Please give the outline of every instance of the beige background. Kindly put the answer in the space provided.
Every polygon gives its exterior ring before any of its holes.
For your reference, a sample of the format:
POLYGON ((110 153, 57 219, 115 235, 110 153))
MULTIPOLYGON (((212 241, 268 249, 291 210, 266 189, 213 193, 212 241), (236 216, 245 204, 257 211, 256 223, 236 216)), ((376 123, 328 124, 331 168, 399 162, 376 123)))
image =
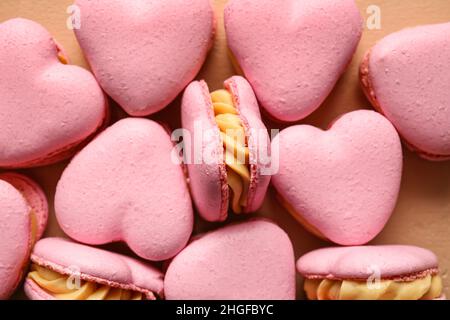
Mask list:
MULTIPOLYGON (((405 159, 403 179, 398 204, 394 213, 386 228, 372 243, 377 244, 409 244, 422 246, 433 250, 439 257, 447 295, 450 295, 450 280, 447 274, 450 267, 450 239, 449 235, 450 223, 450 161, 438 163, 429 162, 421 159, 404 148, 405 159)), ((341 114, 360 108, 371 108, 358 86, 357 68, 364 52, 374 44, 377 40, 390 33, 409 26, 450 21, 450 0, 356 0, 362 15, 366 20, 368 16, 366 10, 369 5, 378 5, 381 9, 381 30, 365 30, 362 39, 352 63, 322 107, 302 122, 325 128, 335 118, 341 114)), ((73 63, 88 68, 72 31, 66 28, 67 13, 66 8, 73 0, 0 0, 0 22, 18 16, 32 19, 44 25, 67 51, 73 63)), ((228 57, 223 26, 222 13, 226 0, 216 0, 215 5, 218 16, 218 33, 215 46, 198 77, 206 79, 213 89, 221 88, 223 81, 234 73, 228 57)), ((271 189, 263 206, 258 214, 269 217, 277 221, 289 234, 294 243, 297 258, 304 253, 316 248, 328 245, 307 233, 280 206, 273 197, 271 189)), ((58 236, 63 235, 57 224, 53 211, 53 196, 56 184, 67 162, 51 166, 23 171, 37 180, 44 188, 50 203, 51 213, 46 236, 58 236)), ((179 99, 152 119, 166 120, 174 127, 178 126, 179 99)), ((212 228, 217 226, 197 221, 196 231, 212 228)), ((124 117, 123 112, 115 106, 113 110, 113 118, 124 117)), ((300 285, 302 281, 298 276, 298 297, 304 296, 300 285)), ((113 249, 126 250, 123 245, 108 246, 113 249)), ((24 295, 19 291, 16 297, 20 298, 24 295)), ((278 127, 269 122, 269 127, 278 127)))

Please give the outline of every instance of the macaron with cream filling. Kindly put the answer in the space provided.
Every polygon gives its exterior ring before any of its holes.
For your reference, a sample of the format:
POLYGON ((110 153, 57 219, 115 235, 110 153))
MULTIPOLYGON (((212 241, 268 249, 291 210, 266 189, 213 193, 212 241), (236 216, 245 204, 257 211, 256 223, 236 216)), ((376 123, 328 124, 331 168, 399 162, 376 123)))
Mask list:
POLYGON ((250 84, 242 77, 236 76, 224 81, 224 89, 211 92, 207 85, 204 81, 195 81, 188 86, 183 96, 182 105, 182 125, 185 132, 184 140, 185 154, 189 176, 190 187, 195 204, 201 216, 208 221, 223 221, 227 218, 229 209, 238 214, 253 212, 261 206, 270 181, 270 139, 266 128, 261 119, 258 104, 250 84))
POLYGON ((305 278, 304 287, 308 299, 313 300, 441 300, 445 299, 441 277, 439 271, 437 257, 430 251, 419 247, 400 245, 383 245, 379 246, 339 247, 319 249, 306 254, 297 261, 297 270, 305 278))
POLYGON ((35 22, 25 19, 17 18, 0 23, 0 83, 0 126, 2 130, 0 137, 0 168, 18 168, 42 166, 60 161, 71 156, 102 129, 108 119, 108 103, 94 76, 88 71, 80 67, 68 64, 68 57, 62 48, 43 27, 35 22))

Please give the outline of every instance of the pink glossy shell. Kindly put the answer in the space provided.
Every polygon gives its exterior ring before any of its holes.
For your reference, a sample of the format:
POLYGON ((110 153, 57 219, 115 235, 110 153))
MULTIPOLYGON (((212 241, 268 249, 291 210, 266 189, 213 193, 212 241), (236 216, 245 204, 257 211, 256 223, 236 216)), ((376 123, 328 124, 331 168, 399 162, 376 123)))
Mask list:
POLYGON ((232 224, 207 234, 195 240, 178 255, 173 260, 167 270, 165 280, 165 295, 168 300, 181 299, 188 299, 201 300, 206 299, 245 300, 262 299, 283 299, 291 300, 295 299, 295 265, 292 245, 286 233, 276 225, 268 221, 259 219, 237 224, 232 224))
POLYGON ((174 256, 185 246, 191 234, 193 226, 193 213, 191 201, 182 168, 172 153, 173 145, 165 129, 155 122, 145 119, 129 118, 119 121, 107 129, 79 153, 67 167, 58 183, 55 198, 55 211, 60 226, 69 236, 80 242, 95 245, 118 241, 125 241, 133 251, 141 257, 150 260, 165 260, 174 256))
POLYGON ((351 279, 363 280, 375 275, 383 279, 408 279, 424 272, 436 271, 438 267, 438 261, 436 256, 429 250, 413 246, 397 245, 386 245, 382 246, 340 247, 335 247, 320 249, 307 253, 298 260, 297 265, 297 271, 307 278, 351 279))
MULTIPOLYGON (((69 275, 78 276, 83 280, 89 281, 120 288, 127 290, 132 290, 142 292, 150 299, 156 298, 155 295, 159 296, 163 296, 163 274, 156 268, 133 258, 96 248, 80 244, 63 239, 57 238, 46 238, 38 242, 35 246, 30 259, 35 263, 59 273, 69 275)), ((36 285, 32 280, 27 279, 25 286, 25 292, 30 299, 37 300, 52 300, 54 298, 36 285)))
MULTIPOLYGON (((219 133, 219 129, 215 120, 208 85, 203 81, 190 83, 184 94, 182 104, 182 123, 186 138, 190 138, 190 145, 186 145, 185 149, 190 156, 188 166, 190 186, 194 201, 201 216, 208 221, 222 221, 227 218, 229 191, 227 180, 226 166, 223 159, 224 148, 219 133)), ((257 101, 250 84, 243 77, 235 76, 225 81, 224 86, 231 92, 248 137, 248 145, 250 153, 250 169, 251 177, 247 205, 244 212, 253 212, 261 206, 270 181, 270 140, 265 126, 262 121, 257 101)))
POLYGON ((450 58, 450 23, 441 24, 422 26, 403 30, 385 37, 368 52, 362 66, 362 75, 363 85, 369 98, 394 125, 402 136, 413 149, 418 151, 423 157, 432 160, 450 160, 450 66, 448 62, 450 58))
POLYGON ((402 151, 399 136, 389 121, 381 115, 373 111, 362 110, 349 113, 338 119, 327 132, 308 125, 294 126, 284 130, 272 142, 273 161, 279 162, 279 172, 271 178, 278 193, 307 223, 319 230, 324 237, 333 242, 343 245, 357 245, 364 244, 373 239, 383 228, 394 210, 399 191, 402 172, 402 151))
POLYGON ((81 27, 74 30, 81 47, 92 69, 103 89, 131 115, 140 116, 152 114, 166 107, 195 77, 203 64, 213 39, 215 24, 214 13, 209 0, 154 0, 140 1, 118 0, 76 0, 75 4, 80 8, 81 27))
POLYGON ((229 47, 253 88, 262 106, 273 117, 281 121, 290 122, 305 118, 322 104, 349 63, 360 39, 362 31, 362 20, 358 8, 353 0, 283 0, 230 0, 225 9, 225 25, 229 47))
POLYGON ((69 156, 63 152, 75 147, 98 130, 104 122, 106 115, 106 102, 102 91, 92 74, 78 66, 64 65, 58 59, 58 48, 48 31, 34 21, 18 18, 0 23, 0 42, 2 46, 0 50, 0 126, 2 130, 0 137, 0 167, 14 168, 35 166, 59 161, 61 156, 69 156))

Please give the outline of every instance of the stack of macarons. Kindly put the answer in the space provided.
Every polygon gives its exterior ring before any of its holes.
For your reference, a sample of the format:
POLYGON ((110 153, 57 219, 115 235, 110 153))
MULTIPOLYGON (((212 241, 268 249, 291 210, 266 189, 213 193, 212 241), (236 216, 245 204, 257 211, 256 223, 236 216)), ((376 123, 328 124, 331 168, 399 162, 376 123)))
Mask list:
POLYGON ((309 300, 445 299, 437 257, 426 249, 404 245, 366 245, 382 231, 394 211, 400 190, 403 165, 402 142, 428 160, 450 160, 450 69, 432 63, 437 59, 450 58, 449 23, 408 29, 384 38, 367 53, 360 67, 361 86, 377 111, 360 110, 341 115, 325 130, 304 124, 291 126, 270 138, 263 115, 286 124, 304 119, 320 107, 350 63, 363 33, 362 18, 353 0, 280 1, 276 0, 230 0, 225 9, 225 27, 229 52, 239 75, 226 79, 221 88, 210 89, 204 80, 195 80, 214 41, 216 17, 210 0, 133 1, 75 0, 83 15, 83 27, 74 31, 93 73, 69 64, 70 58, 42 25, 19 17, 0 24, 0 88, 0 169, 39 167, 70 159, 57 184, 54 200, 56 220, 68 238, 43 238, 48 216, 47 198, 39 186, 26 175, 10 172, 0 174, 0 299, 9 299, 22 282, 27 297, 36 300, 176 300, 195 299, 294 300, 296 296, 296 270, 304 279, 304 291, 309 300), (262 207, 271 181, 278 201, 304 228, 322 240, 339 245, 306 253, 295 263, 294 247, 287 233, 273 221, 252 215, 262 207), (163 124, 147 118, 166 107, 181 93, 181 128, 172 132, 163 124), (131 116, 110 124, 108 96, 131 116), (205 234, 194 231, 195 213, 206 222, 223 223, 205 234), (129 249, 126 254, 95 247, 122 241, 129 249))

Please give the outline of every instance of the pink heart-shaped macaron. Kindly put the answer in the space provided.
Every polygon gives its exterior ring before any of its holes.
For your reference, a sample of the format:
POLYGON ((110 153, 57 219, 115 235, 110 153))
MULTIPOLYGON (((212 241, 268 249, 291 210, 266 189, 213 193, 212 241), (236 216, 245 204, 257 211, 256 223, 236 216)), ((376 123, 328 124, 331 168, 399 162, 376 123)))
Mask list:
POLYGON ((387 36, 374 46, 366 55, 361 66, 361 80, 364 91, 375 107, 381 112, 392 122, 411 149, 416 151, 423 157, 430 160, 450 160, 450 23, 443 24, 421 26, 400 31, 387 36))
POLYGON ((193 226, 193 213, 191 200, 182 167, 172 157, 173 144, 169 135, 162 126, 150 120, 134 118, 129 118, 120 121, 108 128, 80 152, 74 158, 64 172, 57 186, 55 198, 55 210, 59 224, 68 235, 78 241, 89 244, 97 245, 118 241, 125 241, 135 253, 148 260, 165 260, 174 256, 185 246, 191 234, 193 226))
POLYGON ((165 295, 168 300, 203 300, 214 299, 237 300, 261 299, 290 300, 295 299, 295 265, 293 248, 288 236, 281 228, 269 221, 261 219, 254 219, 243 223, 229 225, 221 229, 205 234, 194 240, 179 254, 172 261, 168 268, 165 278, 165 295))
POLYGON ((75 30, 75 34, 92 69, 104 90, 132 116, 142 116, 152 114, 166 107, 198 73, 212 44, 215 26, 214 13, 209 0, 141 0, 137 1, 121 0, 76 0, 76 4, 80 10, 80 28, 75 30))
POLYGON ((306 117, 322 104, 349 63, 358 44, 362 31, 362 19, 358 9, 353 0, 282 0, 230 0, 225 10, 225 22, 228 44, 237 62, 252 86, 261 104, 272 117, 285 122, 296 121, 306 117))
POLYGON ((37 166, 56 162, 71 155, 85 140, 93 136, 103 125, 107 117, 107 103, 101 89, 92 74, 78 66, 66 65, 67 58, 48 32, 40 25, 32 21, 18 18, 0 24, 0 109, 0 167, 16 168, 37 166))
POLYGON ((402 171, 402 151, 399 136, 390 122, 380 114, 372 111, 358 110, 347 114, 338 119, 327 132, 308 125, 293 126, 282 131, 272 142, 272 160, 279 163, 279 172, 272 177, 272 181, 283 203, 291 214, 301 222, 308 230, 321 237, 342 245, 357 245, 366 243, 374 238, 383 228, 394 210, 399 191, 402 171))

